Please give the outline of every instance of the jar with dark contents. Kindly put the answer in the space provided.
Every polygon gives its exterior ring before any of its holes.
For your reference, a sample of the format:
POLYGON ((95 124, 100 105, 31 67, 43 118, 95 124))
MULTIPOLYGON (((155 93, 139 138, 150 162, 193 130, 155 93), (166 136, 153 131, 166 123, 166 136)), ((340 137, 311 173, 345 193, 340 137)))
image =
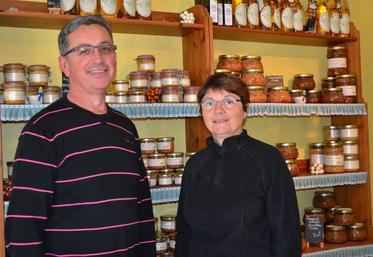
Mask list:
POLYGON ((298 74, 294 76, 292 87, 294 89, 312 90, 315 89, 316 85, 312 74, 298 74))
POLYGON ((291 103, 292 101, 292 99, 289 92, 287 87, 272 87, 274 88, 270 88, 267 94, 268 98, 268 102, 273 103, 291 103))
POLYGON ((345 98, 343 94, 343 92, 341 88, 325 88, 324 90, 323 88, 322 102, 325 103, 345 103, 345 98))
POLYGON ((325 224, 326 219, 325 214, 323 209, 315 207, 308 207, 304 209, 303 223, 304 222, 305 224, 305 216, 310 215, 315 216, 315 215, 320 217, 323 221, 325 224))
POLYGON ((321 81, 321 85, 322 89, 329 88, 335 88, 336 86, 336 78, 334 77, 323 77, 321 81))
POLYGON ((290 142, 291 143, 285 142, 287 143, 278 143, 277 142, 276 147, 280 152, 280 153, 285 160, 292 159, 297 159, 298 157, 298 150, 296 146, 296 143, 290 142))
POLYGON ((332 142, 327 142, 324 147, 324 169, 326 173, 341 173, 345 171, 344 164, 343 146, 341 142, 331 141, 332 142))
POLYGON ((327 56, 328 62, 327 67, 328 65, 328 76, 336 76, 349 73, 348 72, 348 60, 347 47, 343 45, 340 45, 336 46, 328 47, 327 52, 327 56))
POLYGON ((327 225, 325 228, 325 234, 324 239, 325 237, 325 242, 334 244, 338 244, 347 242, 348 238, 346 230, 344 226, 334 225, 327 225))
POLYGON ((169 243, 169 250, 174 253, 176 249, 176 233, 172 233, 168 235, 169 243))
POLYGON ((352 74, 346 74, 342 75, 336 76, 336 87, 342 89, 343 94, 345 98, 345 102, 348 103, 356 103, 357 101, 357 89, 356 76, 352 74))
POLYGON ((322 99, 321 91, 317 90, 310 90, 306 92, 306 103, 321 103, 322 99))
POLYGON ((333 222, 335 225, 346 226, 350 226, 356 223, 356 219, 352 208, 337 208, 335 211, 333 222))
POLYGON ((261 86, 248 86, 247 89, 248 89, 249 97, 249 103, 266 103, 267 101, 267 96, 265 92, 265 87, 261 86))
POLYGON ((292 102, 298 104, 302 104, 306 103, 306 101, 305 90, 299 89, 292 89, 291 91, 290 89, 290 94, 292 98, 292 102))
POLYGON ((293 159, 289 159, 284 161, 286 162, 286 163, 288 167, 290 173, 292 177, 294 177, 298 175, 299 174, 299 170, 297 162, 297 160, 293 159))
POLYGON ((338 141, 340 138, 340 130, 338 126, 323 126, 323 135, 324 141, 338 141))
POLYGON ((241 59, 242 68, 243 70, 254 69, 258 69, 263 70, 263 66, 261 62, 261 56, 249 55, 244 55, 246 56, 242 56, 241 59))
POLYGON ((229 69, 230 71, 241 72, 242 68, 241 62, 240 60, 240 56, 236 55, 228 54, 224 54, 226 55, 221 55, 219 56, 219 60, 217 65, 217 69, 229 69))
POLYGON ((241 76, 242 81, 248 86, 265 86, 265 79, 263 74, 263 70, 259 69, 249 69, 247 70, 243 70, 241 76))
POLYGON ((363 241, 367 240, 368 236, 368 234, 366 226, 364 223, 354 223, 356 224, 347 227, 347 233, 349 242, 350 241, 363 241))
POLYGON ((315 191, 314 194, 313 202, 313 206, 319 208, 330 208, 335 207, 336 203, 335 202, 334 192, 330 191, 315 191))
POLYGON ((176 216, 174 215, 164 215, 160 216, 161 223, 160 224, 161 231, 165 233, 172 233, 176 232, 176 216))
POLYGON ((326 220, 326 224, 332 224, 334 219, 335 209, 340 208, 340 206, 336 206, 331 208, 326 208, 325 211, 326 220))
POLYGON ((156 252, 157 254, 161 254, 165 253, 168 249, 167 236, 165 234, 161 233, 157 233, 156 238, 156 252))

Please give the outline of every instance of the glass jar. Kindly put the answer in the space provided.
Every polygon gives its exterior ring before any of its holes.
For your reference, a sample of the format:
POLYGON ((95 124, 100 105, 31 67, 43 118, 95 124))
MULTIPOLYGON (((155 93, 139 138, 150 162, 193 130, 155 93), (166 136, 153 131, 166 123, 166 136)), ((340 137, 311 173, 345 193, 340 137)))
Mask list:
POLYGON ((325 228, 325 242, 330 243, 334 243, 338 244, 339 243, 343 243, 347 242, 348 237, 347 236, 346 230, 344 226, 334 225, 327 225, 325 228))
POLYGON ((198 94, 200 87, 195 87, 189 86, 191 87, 185 87, 183 90, 183 102, 188 103, 197 103, 198 101, 198 94))
POLYGON ((317 90, 310 90, 306 92, 306 103, 321 103, 322 99, 321 95, 321 91, 317 90))
POLYGON ((336 86, 336 78, 334 77, 323 77, 321 81, 321 85, 322 89, 329 88, 335 88, 336 86))
POLYGON ((176 247, 176 233, 172 233, 168 235, 169 241, 169 250, 173 252, 174 253, 175 253, 176 247))
POLYGON ((217 69, 227 69, 231 71, 237 72, 241 72, 242 68, 241 62, 240 60, 240 56, 231 54, 224 54, 226 55, 221 55, 219 56, 219 60, 217 64, 217 69))
POLYGON ((172 186, 173 182, 173 176, 172 172, 168 169, 162 169, 158 174, 158 185, 164 187, 168 186, 172 186))
POLYGON ((294 76, 292 87, 294 89, 310 90, 314 90, 316 86, 314 79, 312 74, 298 74, 294 76))
POLYGON ((10 83, 6 83, 2 84, 3 90, 4 103, 7 104, 25 104, 25 96, 26 98, 25 91, 25 84, 22 82, 8 82, 10 83))
POLYGON ((151 154, 156 153, 156 139, 154 138, 140 138, 141 153, 144 154, 151 154))
POLYGON ((343 151, 344 155, 358 155, 359 153, 358 141, 356 140, 351 140, 347 141, 343 141, 343 151))
POLYGON ((139 90, 135 88, 134 89, 130 88, 129 91, 129 103, 136 103, 134 104, 142 103, 146 103, 146 92, 143 90, 139 90))
POLYGON ((350 226, 354 224, 355 224, 356 221, 354 213, 352 208, 336 208, 334 217, 333 222, 335 225, 344 226, 350 226))
POLYGON ((137 63, 137 70, 140 71, 153 72, 155 69, 155 57, 152 55, 140 55, 135 59, 137 63))
POLYGON ((296 146, 296 143, 290 142, 292 143, 277 143, 276 146, 282 156, 285 160, 292 159, 297 159, 298 157, 298 150, 296 146))
POLYGON ((136 0, 125 0, 127 1, 123 1, 121 5, 121 13, 123 18, 135 18, 136 14, 136 0))
POLYGON ((97 13, 97 0, 76 0, 80 2, 79 3, 80 16, 91 15, 93 15, 97 13))
POLYGON ((178 70, 176 69, 165 69, 160 72, 160 74, 161 82, 162 86, 166 87, 171 86, 171 87, 180 86, 180 82, 178 76, 178 70))
POLYGON ((151 19, 152 9, 151 4, 151 0, 136 0, 136 16, 141 19, 151 19))
POLYGON ((325 214, 323 209, 315 207, 308 207, 304 209, 303 223, 304 222, 305 224, 305 218, 307 215, 318 216, 323 219, 324 224, 326 220, 325 214))
POLYGON ((48 66, 44 65, 31 65, 27 67, 27 77, 29 82, 29 86, 47 86, 50 78, 50 69, 48 66))
POLYGON ((340 206, 336 206, 331 208, 326 208, 325 211, 326 220, 326 224, 332 224, 333 222, 335 211, 335 209, 340 208, 340 206))
POLYGON ((185 70, 179 70, 178 75, 180 81, 180 85, 183 87, 189 87, 191 86, 190 73, 189 71, 185 70))
POLYGON ((149 154, 148 157, 148 165, 149 169, 158 170, 164 169, 166 165, 165 160, 165 155, 161 153, 155 153, 153 154, 149 154))
POLYGON ((172 169, 181 168, 183 167, 183 163, 184 153, 180 152, 173 152, 175 153, 170 153, 166 154, 166 165, 167 167, 172 169))
POLYGON ((178 169, 177 168, 175 173, 174 180, 175 185, 180 186, 181 186, 183 173, 183 169, 181 168, 178 169))
POLYGON ((247 89, 248 89, 249 97, 249 103, 266 103, 267 101, 267 96, 265 92, 265 87, 263 86, 248 86, 247 89))
POLYGON ((139 88, 143 89, 148 87, 148 73, 145 71, 132 71, 128 76, 130 80, 130 84, 131 88, 139 88))
POLYGON ((167 236, 162 233, 157 233, 156 236, 156 254, 161 254, 165 253, 168 249, 167 238, 167 236))
POLYGON ((160 227, 162 232, 168 233, 172 233, 176 232, 176 216, 174 215, 162 215, 161 217, 160 215, 161 224, 160 222, 161 226, 160 227))
POLYGON ((231 70, 229 69, 216 69, 215 72, 215 74, 220 73, 222 73, 230 76, 231 74, 231 70))
POLYGON ((107 91, 109 92, 106 92, 105 97, 105 102, 108 104, 115 104, 116 102, 116 97, 115 92, 111 91, 107 91))
POLYGON ((145 153, 144 155, 143 153, 142 158, 144 165, 145 169, 148 169, 148 157, 145 153))
POLYGON ((328 76, 335 76, 345 74, 349 73, 348 72, 348 61, 347 56, 348 58, 347 50, 346 46, 340 45, 337 46, 327 47, 327 57, 328 61, 327 65, 328 69, 328 76))
POLYGON ((118 91, 114 94, 116 95, 116 103, 121 104, 129 103, 128 102, 128 92, 126 91, 118 91))
POLYGON ((335 201, 334 192, 330 191, 315 191, 314 193, 313 202, 313 206, 319 208, 331 208, 335 207, 336 203, 335 201))
POLYGON ((348 103, 356 103, 357 101, 357 87, 356 76, 352 74, 346 74, 342 75, 336 76, 336 87, 342 89, 343 94, 345 98, 345 102, 348 103))
POLYGON ((345 102, 345 98, 343 94, 343 92, 341 88, 324 88, 323 91, 322 102, 325 103, 343 103, 345 102))
POLYGON ((301 89, 292 89, 291 91, 290 89, 290 94, 292 98, 292 102, 298 104, 305 104, 306 102, 306 100, 305 91, 301 89))
POLYGON ((360 171, 360 168, 359 155, 344 155, 344 167, 346 172, 356 172, 360 171))
POLYGON ((187 152, 185 153, 184 164, 186 164, 190 157, 196 153, 197 152, 187 152))
POLYGON ((362 241, 367 240, 368 236, 367 228, 366 227, 364 223, 354 223, 356 224, 347 227, 347 233, 349 242, 350 241, 362 241))
POLYGON ((115 92, 128 92, 129 88, 129 80, 115 80, 117 81, 113 81, 112 86, 113 84, 113 88, 115 92))
POLYGON ((150 189, 151 188, 156 187, 157 185, 158 175, 158 171, 156 170, 147 170, 147 177, 150 189))
POLYGON ((161 92, 161 102, 164 103, 180 103, 182 102, 182 98, 179 92, 179 87, 172 86, 168 86, 166 87, 162 87, 161 92))
POLYGON ((286 87, 272 87, 274 88, 270 88, 267 95, 268 95, 268 102, 273 103, 291 103, 292 101, 292 99, 288 90, 286 87))
POLYGON ((285 160, 286 163, 288 167, 290 173, 292 177, 294 177, 298 175, 299 174, 299 170, 298 165, 296 160, 292 159, 287 159, 289 160, 285 160))
POLYGON ((57 86, 48 86, 43 88, 44 97, 43 98, 45 104, 50 104, 58 100, 61 96, 61 87, 57 86))
POLYGON ((310 173, 313 174, 322 174, 324 171, 323 167, 324 163, 324 144, 322 143, 313 143, 309 145, 310 163, 310 173))
POLYGON ((241 76, 242 81, 248 86, 265 86, 265 79, 263 74, 263 70, 257 69, 250 69, 246 70, 243 70, 241 76))
POLYGON ((25 67, 23 64, 19 63, 8 63, 10 64, 5 64, 2 66, 0 66, 0 71, 4 73, 4 83, 22 82, 23 84, 25 81, 25 67))
POLYGON ((345 171, 344 166, 343 146, 341 142, 333 141, 326 143, 324 149, 324 169, 326 173, 340 173, 345 171))
POLYGON ((27 102, 30 104, 43 104, 43 88, 41 87, 30 87, 30 86, 26 88, 27 94, 26 92, 27 98, 27 102))
POLYGON ((243 70, 256 69, 263 70, 263 66, 261 62, 261 56, 249 55, 244 55, 246 56, 242 56, 241 59, 242 68, 243 70))
POLYGON ((359 135, 358 126, 356 125, 343 125, 339 127, 340 131, 340 139, 343 140, 347 141, 348 140, 357 140, 359 139, 359 135))
POLYGON ((323 135, 324 141, 338 141, 340 138, 340 130, 338 126, 323 126, 323 135))
POLYGON ((161 88, 162 85, 160 76, 160 72, 153 72, 151 73, 150 74, 150 88, 161 88))
POLYGON ((165 154, 174 152, 174 137, 163 137, 161 138, 157 138, 156 140, 157 150, 159 153, 163 153, 165 154))

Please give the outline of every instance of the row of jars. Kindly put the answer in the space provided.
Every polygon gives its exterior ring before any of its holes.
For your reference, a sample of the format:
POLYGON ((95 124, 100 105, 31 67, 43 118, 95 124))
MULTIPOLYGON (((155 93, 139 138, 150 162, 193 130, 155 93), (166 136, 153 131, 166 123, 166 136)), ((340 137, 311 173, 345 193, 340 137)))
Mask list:
MULTIPOLYGON (((174 215, 163 215, 158 218, 159 217, 155 217, 154 222, 155 220, 156 242, 156 250, 157 256, 164 256, 164 254, 168 253, 172 254, 175 252, 176 240, 176 216, 174 215)), ((174 255, 169 255, 172 256, 174 255)))
MULTIPOLYGON (((190 76, 190 72, 186 70, 172 69, 164 69, 159 72, 149 71, 143 70, 130 72, 128 75, 129 83, 125 81, 121 81, 123 87, 127 85, 127 92, 129 87, 134 88, 145 88, 152 87, 150 88, 170 87, 174 87, 178 86, 187 87, 191 86, 190 76)), ((121 91, 126 91, 122 89, 121 91)))
POLYGON ((43 65, 25 65, 21 63, 8 63, 0 66, 0 70, 3 74, 4 78, 3 80, 5 84, 10 83, 23 83, 28 80, 28 86, 47 86, 50 81, 51 75, 50 71, 50 67, 43 65))
POLYGON ((30 86, 26 87, 25 83, 21 82, 14 82, 10 83, 6 83, 2 84, 2 87, 0 91, 0 99, 1 103, 10 104, 48 104, 52 103, 57 100, 61 97, 61 87, 55 86, 30 86))
POLYGON ((143 154, 142 157, 144 164, 145 168, 153 170, 172 169, 176 169, 183 168, 189 159, 191 155, 195 154, 193 153, 187 153, 179 152, 174 152, 170 153, 161 153, 143 154))
POLYGON ((149 187, 152 188, 159 186, 159 187, 180 186, 181 186, 182 180, 183 168, 172 169, 166 168, 168 169, 154 170, 147 170, 147 178, 149 183, 149 187))

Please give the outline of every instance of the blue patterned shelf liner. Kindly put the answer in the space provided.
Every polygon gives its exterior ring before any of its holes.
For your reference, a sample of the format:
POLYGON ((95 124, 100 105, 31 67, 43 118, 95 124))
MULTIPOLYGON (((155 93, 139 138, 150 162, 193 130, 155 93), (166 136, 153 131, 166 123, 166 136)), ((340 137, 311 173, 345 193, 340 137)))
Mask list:
POLYGON ((302 257, 373 257, 373 245, 371 244, 369 245, 356 246, 348 247, 344 247, 328 250, 321 250, 318 252, 308 253, 302 254, 302 257))
MULTIPOLYGON (((264 103, 253 103, 249 105, 248 116, 309 116, 314 115, 321 116, 344 115, 367 115, 366 109, 364 103, 350 104, 286 104, 264 103)), ((173 104, 155 103, 150 103, 148 104, 111 104, 110 106, 124 113, 130 118, 138 119, 145 118, 173 118, 200 117, 200 112, 199 105, 195 103, 177 103, 173 104)), ((26 121, 47 105, 0 105, 1 117, 1 121, 26 121)))

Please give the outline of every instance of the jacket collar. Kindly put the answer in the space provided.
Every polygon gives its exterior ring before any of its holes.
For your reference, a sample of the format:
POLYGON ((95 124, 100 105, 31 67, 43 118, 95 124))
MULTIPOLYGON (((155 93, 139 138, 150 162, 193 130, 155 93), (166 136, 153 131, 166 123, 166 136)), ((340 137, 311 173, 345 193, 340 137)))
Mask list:
POLYGON ((222 151, 230 151, 240 149, 247 141, 248 136, 246 130, 243 130, 243 132, 241 134, 229 137, 224 139, 222 146, 218 145, 214 140, 212 136, 211 136, 206 139, 206 143, 208 147, 212 147, 212 148, 221 150, 222 151))

